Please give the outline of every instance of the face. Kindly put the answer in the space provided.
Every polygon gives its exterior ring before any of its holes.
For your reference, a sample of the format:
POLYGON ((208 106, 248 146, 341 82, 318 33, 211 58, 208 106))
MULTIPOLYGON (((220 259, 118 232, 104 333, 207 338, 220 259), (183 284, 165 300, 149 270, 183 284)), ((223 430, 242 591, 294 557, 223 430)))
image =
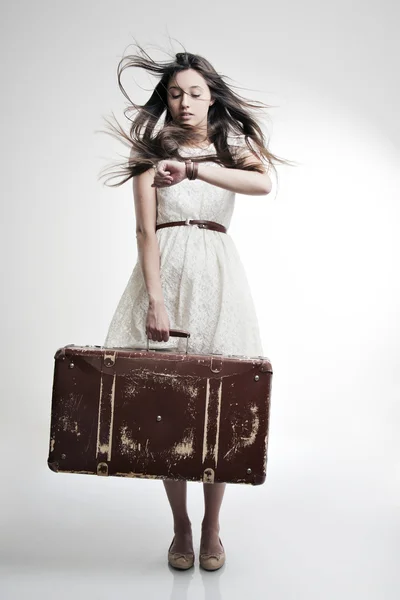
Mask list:
POLYGON ((170 79, 167 90, 168 107, 174 121, 178 123, 185 123, 192 126, 197 129, 207 132, 207 117, 209 108, 214 101, 211 97, 210 90, 205 80, 200 73, 193 69, 188 69, 175 74, 176 75, 170 79), (189 113, 186 117, 183 113, 189 113))

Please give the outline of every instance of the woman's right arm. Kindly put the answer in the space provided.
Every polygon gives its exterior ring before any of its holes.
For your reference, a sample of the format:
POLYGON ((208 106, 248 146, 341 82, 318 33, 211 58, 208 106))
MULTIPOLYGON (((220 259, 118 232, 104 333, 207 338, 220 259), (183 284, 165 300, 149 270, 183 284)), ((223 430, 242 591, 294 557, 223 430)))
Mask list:
POLYGON ((156 188, 150 186, 154 179, 154 172, 152 168, 133 178, 133 190, 135 206, 136 224, 136 235, 139 260, 144 278, 149 300, 149 306, 146 323, 146 335, 151 339, 159 341, 168 341, 169 335, 169 321, 164 302, 160 276, 160 253, 156 230, 156 217, 157 213, 156 196, 156 188))

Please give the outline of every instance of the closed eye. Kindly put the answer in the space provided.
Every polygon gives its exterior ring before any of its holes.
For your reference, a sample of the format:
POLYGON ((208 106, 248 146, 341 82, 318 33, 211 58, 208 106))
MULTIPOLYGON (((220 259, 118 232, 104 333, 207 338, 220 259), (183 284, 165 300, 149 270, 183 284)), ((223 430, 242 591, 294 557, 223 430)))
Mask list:
MULTIPOLYGON (((195 95, 196 94, 191 94, 191 96, 196 98, 201 96, 199 95, 201 94, 195 95)), ((179 97, 180 95, 180 94, 178 95, 172 95, 172 98, 175 99, 179 97)))

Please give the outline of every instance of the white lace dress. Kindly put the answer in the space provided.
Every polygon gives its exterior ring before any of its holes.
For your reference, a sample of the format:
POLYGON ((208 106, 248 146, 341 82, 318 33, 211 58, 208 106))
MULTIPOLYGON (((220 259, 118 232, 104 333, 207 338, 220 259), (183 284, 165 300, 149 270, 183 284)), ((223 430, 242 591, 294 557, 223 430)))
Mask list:
MULTIPOLYGON (((160 273, 163 295, 171 329, 184 329, 190 332, 187 352, 201 354, 217 353, 249 356, 264 356, 256 312, 245 271, 233 239, 229 234, 189 225, 162 228, 156 231, 161 256, 160 273)), ((235 204, 235 193, 197 179, 192 181, 185 179, 179 184, 157 189, 157 224, 189 218, 215 221, 229 228, 235 204)), ((103 346, 108 347, 147 348, 145 327, 148 304, 148 296, 140 264, 137 260, 114 313, 103 346)), ((170 336, 167 342, 149 340, 149 347, 160 350, 174 348, 178 352, 186 351, 186 338, 170 336)), ((184 147, 181 153, 188 157, 198 155, 205 151, 198 148, 184 147)), ((208 160, 205 164, 218 168, 225 168, 208 160)), ((205 152, 215 152, 214 146, 210 145, 205 152)))

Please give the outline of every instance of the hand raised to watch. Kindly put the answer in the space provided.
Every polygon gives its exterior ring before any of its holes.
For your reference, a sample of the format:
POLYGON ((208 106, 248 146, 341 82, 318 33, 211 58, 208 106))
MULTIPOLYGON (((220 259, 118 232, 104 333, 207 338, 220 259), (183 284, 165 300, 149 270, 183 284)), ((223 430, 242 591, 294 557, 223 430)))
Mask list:
POLYGON ((158 164, 155 170, 154 183, 153 181, 152 187, 160 188, 165 187, 170 187, 186 179, 186 166, 184 162, 173 160, 161 160, 158 164))

